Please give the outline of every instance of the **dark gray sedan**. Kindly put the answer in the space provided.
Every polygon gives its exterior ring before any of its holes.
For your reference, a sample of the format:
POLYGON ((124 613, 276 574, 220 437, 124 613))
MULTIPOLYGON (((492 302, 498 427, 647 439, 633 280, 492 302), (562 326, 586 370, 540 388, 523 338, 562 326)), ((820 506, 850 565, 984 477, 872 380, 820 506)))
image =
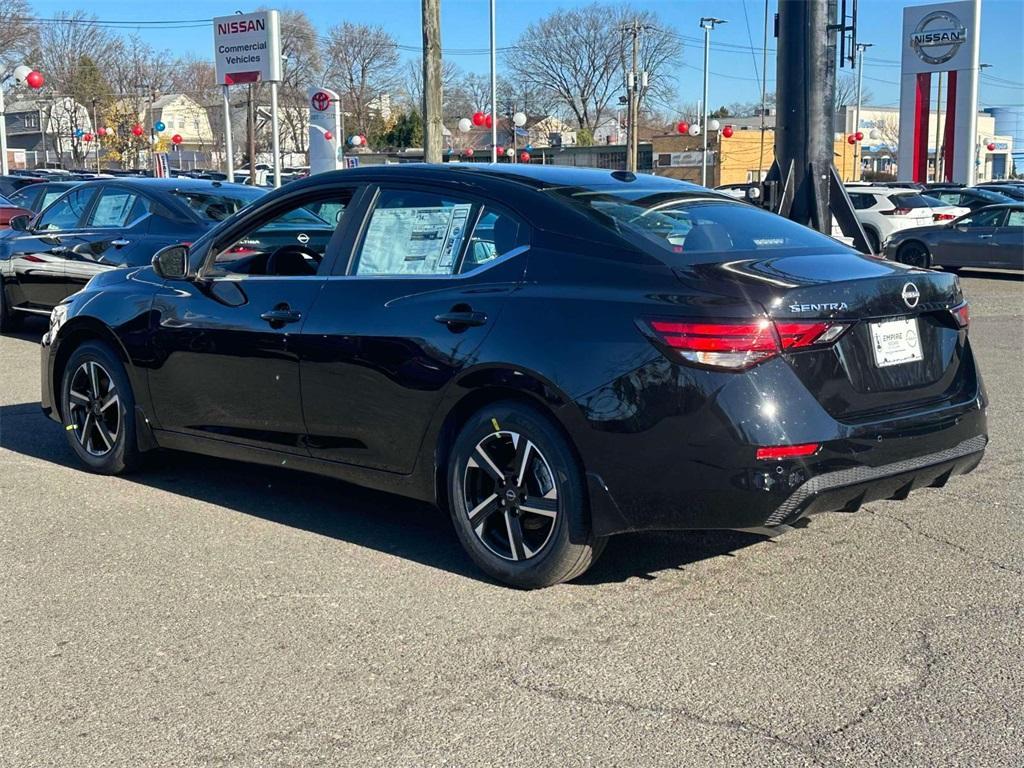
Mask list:
POLYGON ((993 268, 1024 270, 1024 202, 989 206, 972 212, 946 224, 902 230, 894 234, 886 244, 885 255, 889 258, 909 265, 921 267, 943 267, 954 270, 964 267, 993 268))

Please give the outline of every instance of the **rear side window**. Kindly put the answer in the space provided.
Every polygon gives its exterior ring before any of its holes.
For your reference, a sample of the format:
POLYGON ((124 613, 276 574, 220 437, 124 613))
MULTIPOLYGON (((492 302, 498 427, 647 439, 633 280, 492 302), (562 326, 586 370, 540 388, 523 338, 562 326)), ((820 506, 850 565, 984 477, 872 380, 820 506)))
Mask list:
POLYGON ((145 205, 136 193, 120 188, 108 188, 102 192, 89 218, 88 226, 116 228, 126 226, 146 213, 145 205))
POLYGON ((529 235, 527 226, 511 213, 487 206, 483 209, 474 229, 460 272, 464 274, 478 269, 521 246, 529 245, 529 235))
POLYGON ((44 212, 36 229, 51 231, 75 229, 84 215, 95 193, 95 187, 73 189, 44 212))
POLYGON ((453 274, 466 238, 466 230, 471 224, 475 206, 472 202, 449 195, 415 190, 382 190, 370 218, 354 270, 355 275, 396 276, 432 276, 453 274))
POLYGON ((875 199, 872 195, 864 194, 854 193, 850 195, 853 206, 856 210, 863 210, 871 208, 875 204, 875 199))
POLYGON ((674 255, 669 261, 688 261, 687 256, 695 256, 694 261, 702 260, 701 254, 753 253, 787 249, 812 249, 818 252, 846 252, 845 248, 833 239, 781 217, 750 205, 700 193, 679 194, 660 191, 644 194, 641 189, 621 192, 552 190, 553 194, 565 195, 603 225, 630 239, 635 239, 656 245, 663 255, 674 255))
POLYGON ((1011 210, 1009 213, 1008 220, 1005 226, 1014 227, 1024 227, 1024 210, 1011 210))

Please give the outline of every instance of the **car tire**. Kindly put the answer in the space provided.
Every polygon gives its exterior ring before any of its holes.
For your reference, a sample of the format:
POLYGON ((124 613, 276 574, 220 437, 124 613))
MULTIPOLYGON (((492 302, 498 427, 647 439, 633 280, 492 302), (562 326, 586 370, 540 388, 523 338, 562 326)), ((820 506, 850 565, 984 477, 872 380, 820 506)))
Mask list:
POLYGON ((930 253, 925 245, 917 241, 910 241, 901 245, 896 255, 897 261, 910 266, 922 268, 931 268, 931 257, 930 253))
POLYGON ((879 255, 881 252, 881 246, 880 239, 877 233, 870 229, 866 229, 865 233, 867 241, 873 255, 879 255))
POLYGON ((13 311, 9 304, 6 293, 6 288, 1 278, 0 280, 0 333, 6 333, 16 330, 20 325, 21 319, 17 313, 13 311))
POLYGON ((601 553, 607 540, 592 535, 583 472, 567 438, 540 410, 514 401, 501 401, 479 410, 466 422, 455 441, 448 466, 448 505, 459 540, 476 564, 489 575, 505 584, 524 589, 542 588, 570 580, 585 572, 601 553))
POLYGON ((72 450, 89 470, 99 474, 116 475, 135 469, 140 461, 135 429, 135 403, 129 379, 121 360, 105 343, 90 340, 73 351, 64 370, 60 392, 63 418, 68 442, 72 450))

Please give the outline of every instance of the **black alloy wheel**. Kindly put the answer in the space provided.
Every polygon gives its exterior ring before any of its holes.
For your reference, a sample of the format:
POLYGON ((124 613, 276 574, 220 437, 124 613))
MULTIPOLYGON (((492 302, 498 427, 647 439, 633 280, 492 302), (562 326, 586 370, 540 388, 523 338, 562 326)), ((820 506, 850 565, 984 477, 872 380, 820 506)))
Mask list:
POLYGON ((902 263, 911 266, 923 268, 929 268, 931 264, 930 253, 924 244, 916 241, 910 241, 901 246, 897 254, 897 260, 902 263))
POLYGON ((570 580, 586 571, 603 550, 606 540, 592 535, 582 470, 567 438, 545 413, 527 404, 507 401, 493 404, 473 415, 464 425, 453 446, 448 468, 448 503, 456 531, 464 547, 480 568, 499 581, 521 588, 538 588, 570 580))
POLYGON ((118 474, 138 465, 139 457, 134 429, 134 397, 123 365, 118 357, 103 342, 89 341, 74 350, 65 368, 61 386, 61 411, 68 441, 71 448, 91 471, 103 474, 118 474))

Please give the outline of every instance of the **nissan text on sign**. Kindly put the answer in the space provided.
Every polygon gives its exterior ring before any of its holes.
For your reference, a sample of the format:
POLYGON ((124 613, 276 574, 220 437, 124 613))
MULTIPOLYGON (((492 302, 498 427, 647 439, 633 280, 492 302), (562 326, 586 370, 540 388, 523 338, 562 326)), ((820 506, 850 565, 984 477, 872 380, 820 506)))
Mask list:
POLYGON ((279 12, 274 10, 214 18, 214 48, 217 80, 219 84, 229 85, 262 81, 281 81, 281 67, 279 12))

